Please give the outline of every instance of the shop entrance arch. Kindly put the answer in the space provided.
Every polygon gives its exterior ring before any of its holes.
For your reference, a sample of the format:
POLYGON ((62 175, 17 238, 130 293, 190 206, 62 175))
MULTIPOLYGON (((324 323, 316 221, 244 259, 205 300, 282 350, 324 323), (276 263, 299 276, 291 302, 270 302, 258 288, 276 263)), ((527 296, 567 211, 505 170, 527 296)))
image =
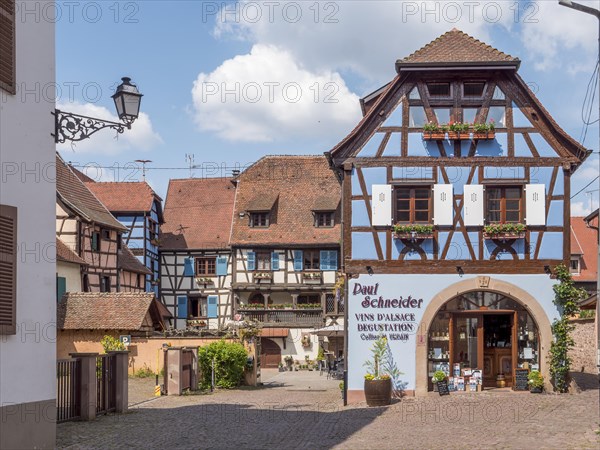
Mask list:
POLYGON ((436 370, 442 370, 449 376, 458 378, 463 382, 468 382, 471 371, 480 370, 482 388, 510 387, 514 385, 516 369, 521 368, 540 370, 548 380, 544 359, 551 340, 550 324, 546 314, 537 301, 528 293, 509 283, 491 280, 485 276, 487 286, 481 288, 481 280, 466 280, 450 287, 432 299, 425 312, 419 331, 417 353, 416 392, 421 393, 434 389, 430 378, 436 370))

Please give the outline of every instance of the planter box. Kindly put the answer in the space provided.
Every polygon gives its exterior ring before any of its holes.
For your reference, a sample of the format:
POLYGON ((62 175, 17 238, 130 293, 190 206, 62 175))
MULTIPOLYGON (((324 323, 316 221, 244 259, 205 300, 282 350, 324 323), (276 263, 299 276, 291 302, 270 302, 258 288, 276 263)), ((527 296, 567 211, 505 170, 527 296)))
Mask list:
POLYGON ((445 133, 443 132, 430 132, 424 131, 422 136, 423 140, 444 140, 445 138, 445 133))
POLYGON ((531 387, 530 389, 530 393, 542 393, 542 388, 540 387, 531 387))
POLYGON ((488 140, 495 139, 495 131, 490 131, 486 132, 474 132, 473 135, 473 139, 476 140, 488 140))
POLYGON ((412 240, 413 239, 433 239, 434 236, 433 233, 415 233, 414 235, 411 233, 394 233, 393 237, 396 239, 412 240))
POLYGON ((507 233, 489 234, 484 232, 483 236, 485 240, 486 239, 497 240, 517 239, 521 239, 525 238, 525 232, 515 233, 507 233))
POLYGON ((304 284, 318 285, 322 283, 322 279, 320 278, 304 278, 303 281, 304 284))
POLYGON ((470 138, 470 133, 468 132, 455 132, 449 131, 448 134, 448 139, 451 140, 465 140, 470 138))
POLYGON ((368 406, 385 406, 391 404, 392 388, 391 378, 386 380, 364 380, 364 389, 366 401, 368 406))

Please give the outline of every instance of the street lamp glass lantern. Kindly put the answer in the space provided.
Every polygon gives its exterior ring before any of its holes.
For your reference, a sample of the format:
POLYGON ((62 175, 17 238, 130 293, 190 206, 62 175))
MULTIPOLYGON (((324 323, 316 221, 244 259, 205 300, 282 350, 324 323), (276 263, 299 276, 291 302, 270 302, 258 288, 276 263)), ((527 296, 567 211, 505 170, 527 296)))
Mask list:
POLYGON ((130 125, 138 118, 142 94, 140 94, 135 84, 131 83, 131 79, 127 77, 124 77, 121 84, 117 88, 116 92, 112 97, 115 103, 119 119, 128 125, 130 125))

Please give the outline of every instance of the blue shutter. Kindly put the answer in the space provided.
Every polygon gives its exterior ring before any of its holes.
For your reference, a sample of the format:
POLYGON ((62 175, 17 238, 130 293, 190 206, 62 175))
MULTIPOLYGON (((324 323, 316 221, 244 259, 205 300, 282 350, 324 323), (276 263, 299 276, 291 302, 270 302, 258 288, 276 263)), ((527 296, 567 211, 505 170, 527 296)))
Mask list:
POLYGON ((335 271, 339 270, 338 269, 338 262, 337 260, 338 256, 338 252, 334 250, 332 251, 330 251, 330 261, 329 259, 330 266, 330 270, 335 271))
POLYGON ((99 234, 95 232, 92 232, 91 241, 91 250, 94 251, 98 251, 99 249, 99 242, 98 240, 99 234))
POLYGON ((184 271, 183 276, 187 277, 192 276, 194 276, 194 258, 186 258, 184 261, 184 271))
POLYGON ((218 296, 214 295, 209 295, 207 299, 207 317, 210 318, 217 318, 218 316, 218 296))
POLYGON ((178 296, 177 299, 177 318, 180 319, 187 319, 188 315, 188 300, 187 296, 178 296))
POLYGON ((216 275, 219 276, 226 276, 227 274, 227 268, 228 264, 227 257, 217 257, 216 264, 216 275))
POLYGON ((248 252, 247 255, 247 263, 248 267, 247 270, 250 271, 254 271, 256 266, 255 263, 255 252, 248 252))
POLYGON ((280 270, 279 265, 279 253, 275 252, 272 252, 271 259, 271 268, 273 271, 277 271, 280 270))
POLYGON ((325 270, 329 270, 329 251, 322 250, 321 252, 320 250, 320 270, 325 271, 325 270))
POLYGON ((56 281, 57 301, 60 302, 63 296, 66 292, 66 278, 57 276, 56 281))
POLYGON ((294 271, 302 271, 303 269, 303 251, 301 250, 294 250, 294 271))

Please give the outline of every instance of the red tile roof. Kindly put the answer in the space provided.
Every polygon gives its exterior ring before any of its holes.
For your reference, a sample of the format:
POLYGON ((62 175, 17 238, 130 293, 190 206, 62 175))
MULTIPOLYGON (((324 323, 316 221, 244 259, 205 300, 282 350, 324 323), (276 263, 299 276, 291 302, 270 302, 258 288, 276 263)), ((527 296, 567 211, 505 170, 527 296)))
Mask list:
POLYGON ((140 182, 87 182, 86 185, 94 194, 106 207, 110 212, 148 212, 152 210, 153 203, 156 199, 159 203, 162 200, 145 181, 140 182))
POLYGON ((324 156, 266 156, 250 167, 238 177, 238 183, 231 244, 236 246, 257 245, 271 246, 284 244, 297 246, 308 245, 339 245, 341 234, 339 215, 339 208, 336 214, 336 225, 331 228, 319 228, 314 226, 314 210, 322 208, 324 196, 334 200, 329 203, 337 205, 341 196, 341 189, 334 173, 330 169, 324 156), (278 199, 271 211, 271 222, 269 228, 250 228, 248 213, 250 203, 261 196, 270 197, 278 195, 278 199))
POLYGON ((572 255, 581 255, 580 270, 580 274, 573 274, 573 280, 577 282, 592 282, 597 281, 597 260, 598 252, 597 235, 598 231, 592 228, 587 227, 583 217, 571 217, 571 251, 572 255))
POLYGON ((89 265, 84 259, 80 257, 64 243, 58 238, 56 238, 56 257, 58 261, 83 265, 89 265))
POLYGON ((118 251, 118 260, 119 268, 126 271, 131 272, 142 274, 152 275, 152 271, 149 270, 131 251, 126 245, 122 245, 122 249, 118 251))
POLYGON ((153 326, 145 320, 149 312, 154 317, 154 321, 160 321, 169 314, 159 303, 155 298, 153 293, 142 293, 124 292, 114 293, 71 292, 64 295, 57 308, 57 325, 59 329, 68 330, 126 330, 135 331, 144 329, 153 326))
POLYGON ((235 188, 230 178, 195 178, 191 179, 170 179, 164 210, 165 223, 161 228, 161 250, 178 249, 218 249, 228 247, 231 230, 231 225, 235 195, 235 188))
POLYGON ((87 222, 94 222, 104 226, 126 232, 127 228, 120 223, 116 219, 94 195, 71 169, 67 165, 57 152, 56 161, 56 180, 57 198, 82 219, 87 222))
POLYGON ((497 63, 514 65, 518 67, 520 62, 518 58, 513 57, 498 50, 478 40, 455 28, 432 41, 428 44, 406 57, 397 61, 397 67, 418 65, 426 66, 478 64, 490 64, 497 63))

